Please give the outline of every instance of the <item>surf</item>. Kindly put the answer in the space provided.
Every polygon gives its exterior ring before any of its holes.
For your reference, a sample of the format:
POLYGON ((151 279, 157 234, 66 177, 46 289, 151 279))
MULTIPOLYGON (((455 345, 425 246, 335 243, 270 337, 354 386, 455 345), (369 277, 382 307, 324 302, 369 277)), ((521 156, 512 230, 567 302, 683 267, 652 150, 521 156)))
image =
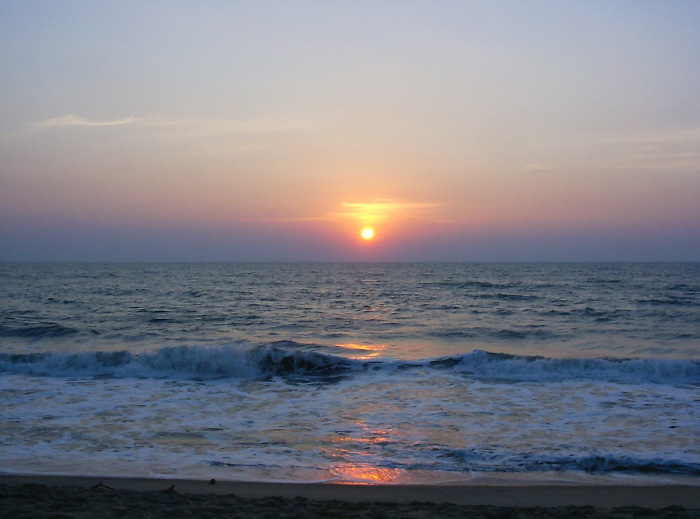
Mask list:
POLYGON ((0 372, 55 377, 173 378, 196 380, 231 378, 255 378, 275 376, 316 379, 324 377, 345 376, 373 373, 377 376, 402 376, 414 370, 431 370, 468 379, 519 382, 552 383, 575 380, 588 380, 635 384, 644 383, 667 384, 700 384, 700 360, 585 358, 551 358, 539 356, 525 356, 479 350, 460 355, 412 360, 380 359, 360 360, 327 353, 328 348, 288 341, 277 341, 272 343, 254 344, 243 342, 211 346, 197 345, 170 346, 141 353, 126 351, 9 353, 0 354, 0 372))

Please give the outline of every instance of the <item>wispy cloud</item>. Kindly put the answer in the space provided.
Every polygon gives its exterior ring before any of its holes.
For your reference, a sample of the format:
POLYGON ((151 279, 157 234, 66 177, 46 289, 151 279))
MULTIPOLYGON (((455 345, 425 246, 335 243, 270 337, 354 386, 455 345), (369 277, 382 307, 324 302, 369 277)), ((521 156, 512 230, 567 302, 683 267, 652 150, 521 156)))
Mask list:
POLYGON ((274 148, 280 141, 275 139, 279 136, 312 130, 323 124, 321 121, 302 116, 288 115, 275 115, 267 117, 242 119, 229 118, 178 118, 159 115, 141 116, 131 115, 117 119, 105 120, 91 119, 75 114, 68 114, 27 125, 21 133, 26 136, 49 132, 78 131, 99 133, 112 128, 111 132, 120 132, 121 137, 136 136, 140 142, 147 145, 161 143, 176 147, 184 153, 200 156, 236 155, 253 153, 274 148))
POLYGON ((654 144, 675 144, 694 143, 696 144, 700 142, 700 127, 685 127, 683 128, 675 128, 657 129, 650 131, 642 131, 631 134, 627 134, 607 137, 601 140, 604 142, 615 142, 631 144, 649 143, 654 144))
POLYGON ((417 202, 409 202, 390 199, 376 199, 370 202, 352 202, 342 203, 340 210, 327 213, 323 215, 302 217, 268 219, 264 221, 273 222, 338 222, 352 220, 356 221, 363 225, 371 225, 380 224, 391 220, 424 219, 437 220, 436 211, 446 205, 441 203, 417 202))
POLYGON ((354 219, 364 223, 380 223, 395 218, 423 218, 444 205, 439 203, 419 202, 409 202, 390 199, 379 199, 371 202, 350 202, 342 204, 343 210, 331 213, 327 215, 327 219, 354 219))
POLYGON ((548 162, 532 163, 524 166, 523 170, 538 171, 577 170, 603 170, 607 171, 614 170, 696 170, 700 165, 700 127, 685 127, 648 130, 622 134, 599 134, 578 140, 566 163, 561 160, 548 162))
POLYGON ((119 126, 133 124, 140 120, 133 115, 121 119, 102 121, 92 121, 80 116, 72 114, 69 114, 39 122, 36 127, 41 130, 47 130, 55 128, 78 126, 96 127, 105 126, 119 126))
POLYGON ((312 125, 309 121, 296 117, 278 118, 274 117, 253 119, 197 118, 177 118, 162 116, 153 116, 139 117, 132 115, 120 119, 110 120, 91 120, 75 114, 67 114, 61 116, 36 123, 35 130, 43 131, 59 129, 69 127, 91 127, 130 126, 136 128, 158 128, 171 130, 171 135, 183 135, 187 136, 227 134, 234 133, 259 133, 280 132, 301 129, 312 125))
POLYGON ((124 139, 134 138, 146 146, 163 144, 190 156, 212 156, 248 154, 273 149, 282 142, 285 135, 313 131, 324 124, 321 120, 293 114, 277 114, 255 118, 181 118, 159 115, 138 116, 134 115, 112 119, 94 119, 74 114, 67 114, 33 123, 25 126, 20 135, 31 136, 39 134, 72 131, 89 132, 99 134, 110 131, 109 139, 117 136, 124 139))

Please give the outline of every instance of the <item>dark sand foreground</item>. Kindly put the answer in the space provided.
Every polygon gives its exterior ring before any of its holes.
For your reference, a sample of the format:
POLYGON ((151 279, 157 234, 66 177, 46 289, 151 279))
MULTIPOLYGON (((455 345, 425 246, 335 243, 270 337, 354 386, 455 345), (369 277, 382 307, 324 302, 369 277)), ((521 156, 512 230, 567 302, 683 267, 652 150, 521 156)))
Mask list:
POLYGON ((240 518, 327 518, 424 518, 441 517, 498 518, 638 518, 700 518, 700 486, 665 485, 660 486, 540 485, 357 485, 331 484, 286 484, 235 482, 210 482, 183 480, 41 476, 0 476, 0 518, 173 518, 188 517, 211 518, 225 517, 240 518))

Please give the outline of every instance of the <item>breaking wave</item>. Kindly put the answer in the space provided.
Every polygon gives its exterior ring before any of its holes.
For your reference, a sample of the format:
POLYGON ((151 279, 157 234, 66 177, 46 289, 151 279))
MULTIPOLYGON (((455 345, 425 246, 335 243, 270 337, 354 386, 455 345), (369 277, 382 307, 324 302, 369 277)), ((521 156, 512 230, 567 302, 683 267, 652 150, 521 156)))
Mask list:
POLYGON ((477 448, 464 450, 456 449, 438 449, 436 461, 444 464, 436 466, 410 467, 417 468, 485 472, 540 472, 581 471, 593 474, 626 473, 667 474, 696 476, 700 475, 700 464, 671 459, 649 458, 620 454, 539 455, 531 454, 520 454, 504 452, 496 453, 485 452, 477 448))
POLYGON ((165 347, 154 351, 139 353, 124 351, 110 351, 63 353, 46 352, 23 354, 0 354, 0 371, 46 376, 65 377, 69 376, 88 377, 206 379, 259 377, 272 374, 279 375, 288 374, 329 375, 349 369, 353 361, 339 357, 298 349, 301 345, 291 342, 283 342, 256 346, 246 343, 239 343, 217 346, 185 346, 165 347))
POLYGON ((499 380, 517 382, 556 382, 572 380, 595 380, 625 383, 700 384, 700 360, 578 358, 562 359, 533 356, 522 356, 476 350, 463 355, 411 361, 384 359, 362 360, 352 359, 319 351, 312 346, 289 341, 261 344, 238 343, 216 346, 185 346, 165 347, 151 352, 108 351, 65 353, 46 352, 23 354, 0 354, 0 372, 62 377, 171 378, 196 380, 230 378, 252 378, 276 375, 316 378, 327 376, 349 376, 362 373, 401 373, 418 369, 436 370, 474 379, 499 380))

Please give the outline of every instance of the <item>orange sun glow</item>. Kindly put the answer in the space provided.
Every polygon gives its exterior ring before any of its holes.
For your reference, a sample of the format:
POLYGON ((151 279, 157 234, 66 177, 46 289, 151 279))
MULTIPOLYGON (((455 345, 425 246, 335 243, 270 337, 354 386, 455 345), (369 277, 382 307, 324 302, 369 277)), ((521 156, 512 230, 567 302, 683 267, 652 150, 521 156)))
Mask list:
POLYGON ((362 229, 360 233, 362 238, 366 240, 370 240, 374 237, 375 233, 373 229, 369 227, 367 227, 362 229))

